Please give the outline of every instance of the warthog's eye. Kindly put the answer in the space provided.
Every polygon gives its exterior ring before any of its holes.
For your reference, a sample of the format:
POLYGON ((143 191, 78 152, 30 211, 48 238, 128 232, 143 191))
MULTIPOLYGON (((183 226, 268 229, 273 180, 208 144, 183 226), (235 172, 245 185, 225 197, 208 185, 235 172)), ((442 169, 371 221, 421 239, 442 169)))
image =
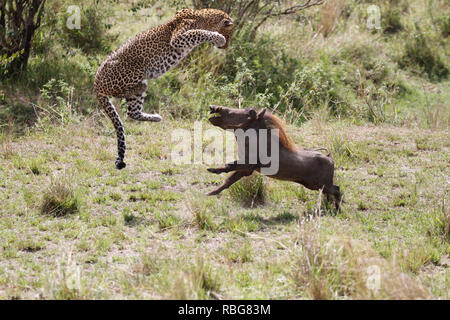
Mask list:
POLYGON ((256 115, 257 115, 255 110, 252 108, 251 108, 247 110, 247 114, 248 118, 252 120, 256 119, 256 115))

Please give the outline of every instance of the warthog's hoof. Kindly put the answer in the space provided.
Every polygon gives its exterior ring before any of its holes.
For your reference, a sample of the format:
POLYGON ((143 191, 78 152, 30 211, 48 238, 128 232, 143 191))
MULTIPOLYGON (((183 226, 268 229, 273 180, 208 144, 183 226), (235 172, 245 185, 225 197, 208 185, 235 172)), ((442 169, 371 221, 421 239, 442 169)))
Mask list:
POLYGON ((122 162, 124 161, 119 161, 119 160, 115 162, 116 169, 120 170, 126 167, 126 163, 122 162))
POLYGON ((211 196, 219 194, 219 193, 221 193, 216 190, 206 193, 206 196, 211 196))

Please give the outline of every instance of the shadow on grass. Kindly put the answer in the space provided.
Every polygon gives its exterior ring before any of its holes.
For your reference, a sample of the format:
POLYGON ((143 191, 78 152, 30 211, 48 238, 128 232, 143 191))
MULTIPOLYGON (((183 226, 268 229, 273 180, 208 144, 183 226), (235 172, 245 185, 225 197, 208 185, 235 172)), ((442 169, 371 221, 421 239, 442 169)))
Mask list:
POLYGON ((124 225, 128 227, 134 227, 143 226, 147 227, 151 225, 152 225, 152 219, 147 218, 139 216, 134 215, 130 216, 124 217, 124 225))
POLYGON ((246 221, 254 221, 260 224, 268 226, 283 225, 288 225, 293 223, 297 221, 302 217, 311 220, 316 218, 319 216, 335 216, 339 214, 339 212, 333 209, 329 208, 323 208, 319 211, 315 208, 309 209, 301 214, 296 214, 286 211, 274 216, 267 218, 262 217, 256 214, 246 215, 242 218, 246 221))

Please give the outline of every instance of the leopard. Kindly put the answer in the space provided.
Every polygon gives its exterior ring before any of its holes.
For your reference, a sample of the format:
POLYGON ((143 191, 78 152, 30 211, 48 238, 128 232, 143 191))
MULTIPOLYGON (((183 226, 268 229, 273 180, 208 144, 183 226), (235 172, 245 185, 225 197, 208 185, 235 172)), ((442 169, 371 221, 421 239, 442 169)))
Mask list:
POLYGON ((203 43, 209 43, 220 49, 225 49, 229 46, 234 28, 233 19, 223 10, 207 8, 209 9, 179 9, 172 18, 164 24, 149 29, 134 36, 106 57, 98 69, 94 81, 94 91, 101 107, 112 122, 117 136, 117 157, 115 163, 116 169, 120 170, 126 167, 124 160, 126 149, 124 126, 116 109, 112 103, 111 98, 125 99, 128 117, 138 121, 160 122, 163 118, 157 113, 151 114, 143 111, 144 98, 148 89, 147 80, 158 78, 179 64, 194 48, 203 43))

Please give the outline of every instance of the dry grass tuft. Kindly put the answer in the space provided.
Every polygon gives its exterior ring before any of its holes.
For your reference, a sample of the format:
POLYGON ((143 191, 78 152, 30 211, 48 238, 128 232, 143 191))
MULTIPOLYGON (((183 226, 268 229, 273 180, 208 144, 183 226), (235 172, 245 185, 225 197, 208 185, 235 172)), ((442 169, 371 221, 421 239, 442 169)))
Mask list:
POLYGON ((196 264, 192 266, 189 270, 181 272, 171 291, 171 299, 183 300, 190 299, 201 299, 216 298, 220 289, 220 280, 217 274, 213 269, 211 265, 207 264, 201 259, 199 259, 196 264))
POLYGON ((243 206, 252 208, 259 205, 263 205, 265 203, 266 195, 266 189, 263 177, 259 174, 253 173, 251 176, 245 177, 233 185, 229 189, 229 193, 232 199, 243 204, 243 206))
POLYGON ((325 38, 329 36, 329 35, 335 28, 342 11, 344 5, 342 1, 333 0, 329 0, 322 6, 321 13, 322 15, 320 23, 320 31, 325 38))
POLYGON ((14 148, 11 141, 11 136, 9 135, 4 135, 0 133, 0 157, 4 158, 5 159, 11 159, 11 158, 15 153, 14 148))
POLYGON ((203 203, 200 199, 192 198, 187 205, 188 210, 190 211, 194 218, 193 222, 199 229, 204 230, 215 230, 217 227, 212 218, 212 214, 208 209, 209 205, 210 207, 209 203, 203 203))
POLYGON ((47 191, 44 193, 43 197, 40 211, 44 214, 51 215, 57 217, 64 216, 78 212, 80 206, 80 202, 78 198, 75 193, 72 185, 67 177, 62 177, 64 178, 53 179, 50 184, 47 191))
POLYGON ((444 242, 450 242, 450 210, 447 205, 446 207, 445 198, 442 199, 442 204, 432 211, 431 220, 431 227, 428 231, 429 236, 435 236, 439 238, 444 242))
POLYGON ((430 292, 420 283, 404 273, 395 265, 379 256, 368 246, 362 242, 346 238, 321 239, 318 235, 319 222, 315 221, 308 226, 302 223, 298 239, 301 250, 294 267, 292 277, 299 288, 305 288, 312 298, 320 300, 349 298, 358 299, 430 299, 430 292))
POLYGON ((423 126, 429 128, 433 130, 445 129, 450 127, 450 108, 445 107, 443 103, 438 103, 433 107, 429 106, 424 109, 422 118, 423 126))
POLYGON ((158 264, 158 260, 154 256, 147 253, 143 253, 133 266, 133 273, 139 275, 145 276, 149 276, 158 272, 159 268, 158 264))

